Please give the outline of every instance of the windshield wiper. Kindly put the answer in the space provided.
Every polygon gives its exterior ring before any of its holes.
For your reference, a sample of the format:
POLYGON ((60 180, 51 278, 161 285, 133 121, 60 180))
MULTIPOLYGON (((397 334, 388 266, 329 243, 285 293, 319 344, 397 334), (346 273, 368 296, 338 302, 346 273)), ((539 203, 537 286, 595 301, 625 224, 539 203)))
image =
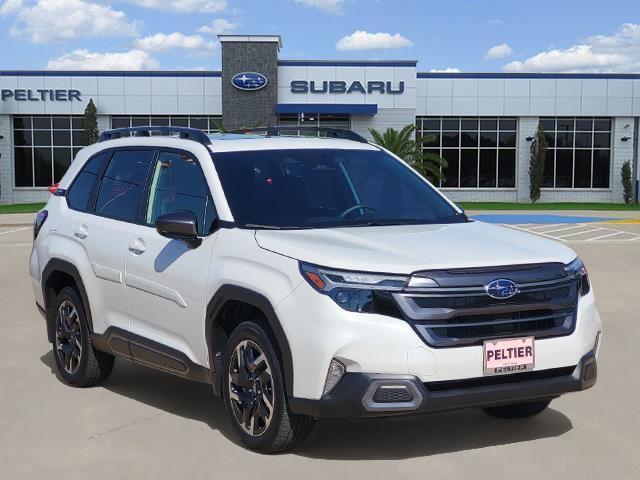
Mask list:
POLYGON ((245 228, 249 229, 270 230, 293 230, 310 229, 314 227, 300 226, 283 226, 263 224, 257 224, 249 223, 241 225, 245 228))
POLYGON ((375 226, 383 226, 406 225, 431 224, 435 221, 424 219, 419 219, 408 219, 386 220, 385 219, 365 221, 361 222, 345 224, 336 226, 340 227, 375 226))
POLYGON ((248 223, 250 224, 243 224, 244 229, 245 228, 252 229, 260 229, 275 230, 279 230, 283 228, 281 227, 276 225, 272 225, 256 224, 248 223))

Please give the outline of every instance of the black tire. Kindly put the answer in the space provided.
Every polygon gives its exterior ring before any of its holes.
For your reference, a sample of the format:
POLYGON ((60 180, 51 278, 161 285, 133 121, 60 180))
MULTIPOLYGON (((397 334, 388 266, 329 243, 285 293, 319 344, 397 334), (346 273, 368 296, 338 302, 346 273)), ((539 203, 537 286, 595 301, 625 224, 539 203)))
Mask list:
MULTIPOLYGON (((99 385, 108 377, 112 370, 115 358, 109 354, 98 351, 94 348, 89 330, 84 306, 78 292, 72 287, 63 287, 56 299, 52 314, 52 319, 54 332, 53 353, 60 378, 68 385, 81 388, 99 385), (67 309, 71 307, 75 309, 77 320, 71 330, 74 334, 74 343, 76 339, 82 348, 73 350, 79 352, 77 361, 72 360, 69 364, 64 352, 70 350, 71 339, 60 340, 65 334, 59 334, 62 327, 62 320, 59 316, 61 308, 67 309)), ((67 329, 66 335, 71 335, 67 329)))
POLYGON ((497 418, 506 419, 518 419, 530 417, 537 415, 544 411, 550 404, 552 400, 541 400, 537 401, 525 402, 500 406, 483 408, 482 410, 489 415, 497 418))
MULTIPOLYGON (((287 404, 280 358, 277 354, 274 345, 275 343, 260 324, 267 321, 260 319, 242 323, 233 331, 227 343, 224 355, 222 377, 223 401, 234 431, 245 446, 252 450, 270 454, 284 452, 298 446, 309 434, 315 421, 311 417, 290 412, 287 404), (239 356, 237 349, 254 348, 254 353, 260 351, 266 357, 266 361, 252 363, 256 377, 251 380, 251 387, 243 388, 240 397, 245 398, 254 389, 254 396, 252 406, 248 407, 251 417, 261 407, 263 413, 269 412, 265 405, 259 406, 262 396, 255 395, 261 391, 255 389, 262 386, 266 394, 268 389, 272 409, 267 422, 262 421, 263 430, 254 434, 247 433, 238 413, 245 408, 239 400, 237 386, 231 386, 232 378, 231 372, 237 372, 236 367, 239 356), (262 374, 256 375, 260 371, 264 372, 268 369, 270 381, 258 384, 259 379, 262 379, 262 374), (232 389, 235 399, 231 399, 230 393, 232 389)), ((255 419, 256 425, 262 420, 255 419)), ((242 359, 246 358, 243 352, 242 359)))

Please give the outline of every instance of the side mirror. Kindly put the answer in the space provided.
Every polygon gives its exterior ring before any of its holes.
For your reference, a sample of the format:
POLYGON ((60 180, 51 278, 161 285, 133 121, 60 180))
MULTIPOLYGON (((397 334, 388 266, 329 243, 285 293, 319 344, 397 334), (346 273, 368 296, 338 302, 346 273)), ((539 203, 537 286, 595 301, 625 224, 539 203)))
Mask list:
POLYGON ((190 211, 178 211, 159 216, 156 220, 156 229, 159 234, 168 238, 182 240, 194 247, 200 246, 201 240, 197 235, 198 229, 198 222, 196 216, 190 211))

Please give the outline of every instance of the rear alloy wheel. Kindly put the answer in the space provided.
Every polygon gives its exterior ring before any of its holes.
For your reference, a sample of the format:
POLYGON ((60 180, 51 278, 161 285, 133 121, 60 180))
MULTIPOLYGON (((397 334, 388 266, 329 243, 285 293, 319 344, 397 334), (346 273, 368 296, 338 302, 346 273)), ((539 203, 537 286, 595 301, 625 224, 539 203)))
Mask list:
POLYGON ((102 383, 112 371, 114 360, 112 355, 95 350, 93 346, 83 303, 74 287, 64 287, 55 300, 55 304, 51 310, 51 321, 54 327, 54 337, 53 348, 57 369, 62 380, 69 385, 76 387, 88 387, 102 383))
POLYGON ((311 417, 290 412, 287 404, 280 359, 275 349, 276 344, 266 331, 266 319, 256 319, 241 324, 232 332, 227 344, 223 362, 223 398, 226 410, 231 419, 232 427, 244 445, 251 449, 264 453, 278 453, 292 449, 302 442, 309 434, 314 422, 311 417))
POLYGON ((64 300, 59 306, 57 312, 55 330, 55 350, 58 360, 67 374, 74 375, 79 369, 83 351, 82 342, 82 331, 79 314, 74 304, 68 300, 64 300))

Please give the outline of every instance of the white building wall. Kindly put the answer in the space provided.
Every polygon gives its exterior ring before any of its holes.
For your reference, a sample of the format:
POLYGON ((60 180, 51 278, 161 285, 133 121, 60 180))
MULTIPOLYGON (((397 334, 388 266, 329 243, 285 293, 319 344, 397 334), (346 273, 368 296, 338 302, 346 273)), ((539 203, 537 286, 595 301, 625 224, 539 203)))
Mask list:
POLYGON ((514 189, 443 189, 440 190, 450 199, 455 202, 514 202, 518 201, 517 196, 517 191, 514 189))
POLYGON ((576 201, 581 202, 623 202, 623 197, 619 171, 626 160, 631 160, 633 165, 635 117, 640 117, 640 80, 629 78, 584 78, 579 76, 556 78, 500 78, 500 74, 493 78, 458 78, 454 75, 427 74, 416 81, 416 115, 437 116, 517 116, 518 122, 517 190, 443 189, 455 201, 529 201, 529 182, 530 144, 525 138, 534 135, 540 116, 594 116, 611 117, 613 121, 612 141, 611 182, 609 189, 580 190, 576 189, 542 189, 540 202, 576 201), (623 142, 622 137, 630 137, 629 141, 623 142))
POLYGON ((629 161, 633 169, 634 161, 634 144, 634 140, 638 132, 635 132, 636 124, 635 119, 631 117, 618 117, 614 119, 613 134, 613 154, 611 180, 611 188, 612 186, 611 199, 612 202, 624 202, 622 182, 621 181, 621 169, 623 164, 627 161, 629 161), (622 138, 629 137, 629 140, 623 142, 622 138))
POLYGON ((50 194, 46 188, 21 188, 13 190, 12 200, 8 203, 22 204, 20 203, 43 203, 48 201, 50 194))
POLYGON ((355 115, 351 116, 351 129, 355 132, 369 139, 372 138, 369 132, 370 128, 382 132, 388 128, 400 129, 409 124, 415 124, 415 110, 411 108, 406 109, 380 109, 375 116, 355 115))
POLYGON ((628 78, 540 78, 504 78, 499 74, 492 78, 490 74, 476 78, 457 78, 455 74, 419 74, 416 85, 416 114, 434 116, 482 116, 486 115, 509 116, 581 116, 640 117, 640 80, 628 78))
POLYGON ((11 136, 11 117, 7 115, 0 115, 0 203, 12 203, 13 177, 13 154, 11 136))
POLYGON ((81 101, 17 101, 12 97, 0 102, 0 136, 4 137, 0 141, 0 203, 29 203, 47 201, 49 194, 46 188, 14 188, 13 171, 13 141, 11 121, 12 115, 29 114, 82 115, 89 101, 93 99, 98 111, 98 126, 101 131, 110 128, 110 115, 221 115, 221 78, 210 72, 178 73, 152 72, 148 76, 134 75, 125 72, 116 76, 110 73, 90 75, 80 74, 59 75, 55 72, 36 72, 26 75, 3 72, 0 76, 0 89, 17 89, 78 90, 81 94, 81 101))
POLYGON ((100 132, 111 129, 111 117, 108 115, 98 115, 97 118, 97 123, 98 129, 100 132))
MULTIPOLYGON (((368 129, 400 128, 414 123, 416 115, 441 116, 514 116, 518 118, 516 189, 443 189, 455 201, 529 201, 528 169, 530 158, 528 137, 534 135, 540 116, 600 116, 613 118, 611 177, 611 188, 598 190, 542 189, 541 202, 588 201, 621 202, 623 197, 620 176, 621 165, 627 160, 634 162, 634 140, 640 112, 640 78, 612 77, 596 78, 585 76, 515 78, 498 74, 474 77, 445 74, 417 74, 414 66, 384 66, 369 62, 355 62, 351 66, 333 62, 324 65, 304 65, 304 61, 298 66, 278 66, 278 103, 377 104, 378 112, 375 116, 352 115, 352 130, 370 138, 368 129), (374 92, 370 94, 293 94, 290 90, 291 80, 339 81, 378 81, 405 82, 404 94, 391 95, 374 92)), ((87 103, 91 97, 98 107, 98 124, 100 131, 110 128, 110 115, 166 115, 170 114, 215 115, 221 113, 221 78, 210 73, 174 75, 163 72, 151 72, 149 76, 71 73, 67 76, 48 72, 20 75, 4 71, 0 76, 0 89, 78 89, 82 95, 82 101, 53 102, 4 100, 0 105, 0 203, 36 202, 46 200, 49 193, 43 188, 13 188, 13 142, 11 114, 82 114, 87 103)))
POLYGON ((122 114, 164 115, 168 114, 217 115, 221 114, 221 78, 202 73, 202 76, 194 75, 185 76, 171 75, 130 76, 126 74, 115 76, 96 75, 92 76, 55 76, 34 74, 33 76, 15 75, 4 75, 0 77, 0 85, 6 89, 75 89, 81 92, 81 101, 19 101, 8 99, 0 103, 0 113, 21 114, 82 114, 89 100, 93 99, 100 114, 122 114))

